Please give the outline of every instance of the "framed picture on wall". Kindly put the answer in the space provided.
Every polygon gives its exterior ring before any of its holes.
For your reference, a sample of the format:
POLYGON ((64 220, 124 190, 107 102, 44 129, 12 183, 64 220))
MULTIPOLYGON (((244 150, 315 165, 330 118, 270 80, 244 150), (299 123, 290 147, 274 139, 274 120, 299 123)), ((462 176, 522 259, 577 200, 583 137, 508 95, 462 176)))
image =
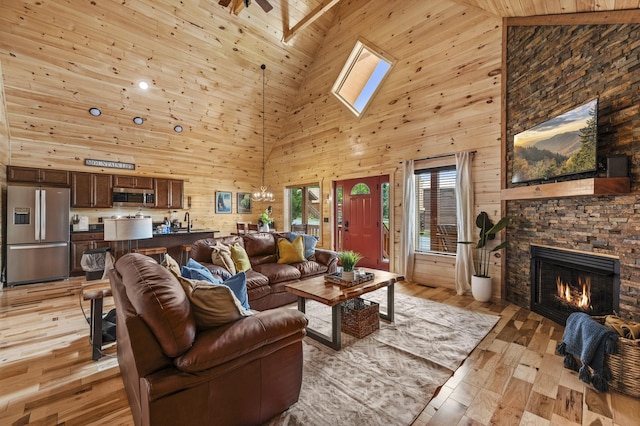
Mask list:
POLYGON ((232 193, 230 192, 216 191, 215 195, 216 201, 215 213, 222 214, 227 214, 232 212, 232 193))
POLYGON ((237 192, 237 214, 248 214, 252 213, 252 206, 251 193, 243 192, 237 192))

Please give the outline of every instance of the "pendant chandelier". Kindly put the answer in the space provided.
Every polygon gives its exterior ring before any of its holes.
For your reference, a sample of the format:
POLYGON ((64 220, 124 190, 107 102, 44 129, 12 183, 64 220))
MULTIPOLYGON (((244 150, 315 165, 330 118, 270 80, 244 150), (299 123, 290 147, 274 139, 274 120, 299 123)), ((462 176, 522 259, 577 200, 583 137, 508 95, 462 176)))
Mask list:
POLYGON ((262 71, 262 180, 262 184, 259 190, 254 191, 251 197, 252 201, 263 202, 271 202, 275 201, 274 194, 270 192, 265 184, 264 173, 265 175, 265 73, 266 65, 262 63, 261 67, 262 71))

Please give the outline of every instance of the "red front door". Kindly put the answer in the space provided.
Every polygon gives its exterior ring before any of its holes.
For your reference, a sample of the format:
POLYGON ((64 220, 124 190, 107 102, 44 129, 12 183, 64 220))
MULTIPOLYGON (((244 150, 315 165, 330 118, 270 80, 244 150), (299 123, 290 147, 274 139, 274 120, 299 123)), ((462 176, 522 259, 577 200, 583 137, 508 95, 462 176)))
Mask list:
POLYGON ((388 262, 382 262, 381 212, 380 177, 369 177, 338 182, 336 185, 342 187, 342 250, 353 250, 364 256, 357 266, 367 267, 379 269, 388 269, 388 262))

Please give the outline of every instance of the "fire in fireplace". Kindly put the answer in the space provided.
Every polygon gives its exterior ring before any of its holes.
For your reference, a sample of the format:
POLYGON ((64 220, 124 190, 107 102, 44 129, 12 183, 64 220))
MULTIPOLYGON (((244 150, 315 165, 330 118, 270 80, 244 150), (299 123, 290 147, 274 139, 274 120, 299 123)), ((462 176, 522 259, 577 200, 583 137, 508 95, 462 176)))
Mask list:
POLYGON ((614 257, 541 246, 531 246, 531 310, 549 318, 561 324, 565 324, 567 317, 574 312, 584 312, 590 315, 604 315, 617 312, 619 308, 619 288, 620 284, 619 271, 619 260, 614 257))
POLYGON ((568 304, 569 306, 578 308, 582 311, 593 309, 591 302, 591 277, 580 277, 579 275, 577 285, 573 285, 569 282, 564 282, 559 275, 556 279, 557 295, 558 300, 562 303, 568 304))

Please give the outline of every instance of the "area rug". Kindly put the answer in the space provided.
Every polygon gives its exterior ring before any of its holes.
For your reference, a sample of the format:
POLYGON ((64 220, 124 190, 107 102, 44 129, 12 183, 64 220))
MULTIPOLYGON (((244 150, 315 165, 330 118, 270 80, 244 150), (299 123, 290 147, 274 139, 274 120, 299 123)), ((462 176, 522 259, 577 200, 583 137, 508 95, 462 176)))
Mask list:
MULTIPOLYGON (((272 420, 268 425, 410 425, 426 406, 438 387, 442 386, 498 321, 499 317, 471 311, 427 300, 395 293, 395 322, 380 321, 380 330, 360 339, 342 333, 342 350, 335 351, 307 337, 303 340, 304 359, 303 382, 299 401, 288 410, 272 420)), ((311 326, 328 334, 329 330, 330 308, 315 302, 307 302, 307 313, 311 326)), ((378 302, 382 311, 386 309, 386 289, 366 294, 366 299, 378 302)))

